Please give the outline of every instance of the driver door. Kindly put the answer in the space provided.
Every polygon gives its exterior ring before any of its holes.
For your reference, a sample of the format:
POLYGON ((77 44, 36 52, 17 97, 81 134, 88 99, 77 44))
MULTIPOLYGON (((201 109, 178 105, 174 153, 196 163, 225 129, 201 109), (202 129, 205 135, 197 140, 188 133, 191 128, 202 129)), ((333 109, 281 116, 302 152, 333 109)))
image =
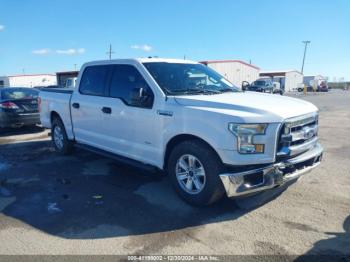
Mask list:
POLYGON ((160 147, 160 141, 159 130, 163 130, 161 126, 162 122, 153 105, 154 101, 154 93, 141 74, 135 66, 127 64, 115 64, 112 69, 109 87, 108 107, 111 107, 111 112, 105 124, 106 134, 109 146, 108 150, 114 153, 143 162, 150 163, 155 165, 159 162, 160 147), (138 93, 143 94, 141 98, 136 98, 138 93))

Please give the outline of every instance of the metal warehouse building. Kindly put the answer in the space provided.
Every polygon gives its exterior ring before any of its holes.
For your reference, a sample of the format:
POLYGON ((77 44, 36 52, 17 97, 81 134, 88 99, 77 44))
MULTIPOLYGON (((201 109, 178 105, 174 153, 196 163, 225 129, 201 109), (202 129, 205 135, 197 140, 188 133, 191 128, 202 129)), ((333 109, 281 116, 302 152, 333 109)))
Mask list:
POLYGON ((218 72, 226 78, 236 86, 241 87, 243 81, 246 81, 250 83, 254 81, 259 78, 259 74, 260 68, 258 67, 239 60, 213 60, 209 61, 201 61, 199 62, 208 66, 218 72))
POLYGON ((276 82, 280 83, 281 88, 285 90, 286 92, 295 91, 296 91, 299 85, 300 87, 303 83, 303 74, 296 70, 287 70, 285 71, 278 71, 262 72, 260 73, 260 77, 271 77, 274 82, 276 82))
POLYGON ((56 75, 52 74, 33 74, 29 75, 22 75, 4 76, 0 77, 0 87, 30 87, 41 86, 56 85, 56 75))

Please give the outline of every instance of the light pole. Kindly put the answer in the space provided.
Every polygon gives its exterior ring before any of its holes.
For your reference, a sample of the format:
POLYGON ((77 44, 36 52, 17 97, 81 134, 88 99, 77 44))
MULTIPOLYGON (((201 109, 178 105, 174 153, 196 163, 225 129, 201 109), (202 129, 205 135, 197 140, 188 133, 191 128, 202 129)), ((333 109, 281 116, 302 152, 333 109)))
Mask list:
POLYGON ((303 59, 301 71, 302 75, 303 73, 305 60, 307 49, 308 44, 309 44, 312 42, 308 40, 307 41, 303 41, 301 42, 305 44, 303 59))

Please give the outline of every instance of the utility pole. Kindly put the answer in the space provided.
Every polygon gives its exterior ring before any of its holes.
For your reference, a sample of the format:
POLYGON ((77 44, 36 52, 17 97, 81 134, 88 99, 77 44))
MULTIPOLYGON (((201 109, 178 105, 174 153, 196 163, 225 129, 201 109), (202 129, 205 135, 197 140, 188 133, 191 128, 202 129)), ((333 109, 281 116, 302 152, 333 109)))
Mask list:
POLYGON ((112 58, 112 54, 114 54, 114 52, 112 50, 112 46, 110 43, 109 50, 109 51, 105 53, 109 55, 109 60, 113 59, 112 58))
POLYGON ((77 64, 74 64, 74 70, 75 72, 77 68, 77 64))
POLYGON ((305 44, 303 59, 301 71, 302 75, 303 73, 305 60, 307 49, 308 44, 309 44, 312 42, 308 40, 304 41, 301 42, 305 44))

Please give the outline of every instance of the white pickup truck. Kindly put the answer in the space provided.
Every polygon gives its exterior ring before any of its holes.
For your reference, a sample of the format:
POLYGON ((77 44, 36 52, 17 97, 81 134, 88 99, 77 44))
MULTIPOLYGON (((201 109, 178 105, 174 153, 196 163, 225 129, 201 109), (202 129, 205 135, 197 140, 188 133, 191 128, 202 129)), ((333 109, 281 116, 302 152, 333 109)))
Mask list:
POLYGON ((194 205, 207 205, 219 200, 225 193, 229 197, 245 196, 279 186, 288 181, 296 179, 319 165, 324 150, 318 142, 318 109, 311 103, 288 97, 252 92, 242 92, 213 70, 199 63, 184 60, 146 58, 142 59, 127 59, 91 62, 83 65, 77 80, 77 86, 74 90, 64 89, 43 89, 40 93, 41 122, 45 127, 50 128, 53 144, 57 151, 63 154, 69 153, 74 145, 97 152, 137 166, 155 168, 166 171, 177 193, 186 201, 194 205))

